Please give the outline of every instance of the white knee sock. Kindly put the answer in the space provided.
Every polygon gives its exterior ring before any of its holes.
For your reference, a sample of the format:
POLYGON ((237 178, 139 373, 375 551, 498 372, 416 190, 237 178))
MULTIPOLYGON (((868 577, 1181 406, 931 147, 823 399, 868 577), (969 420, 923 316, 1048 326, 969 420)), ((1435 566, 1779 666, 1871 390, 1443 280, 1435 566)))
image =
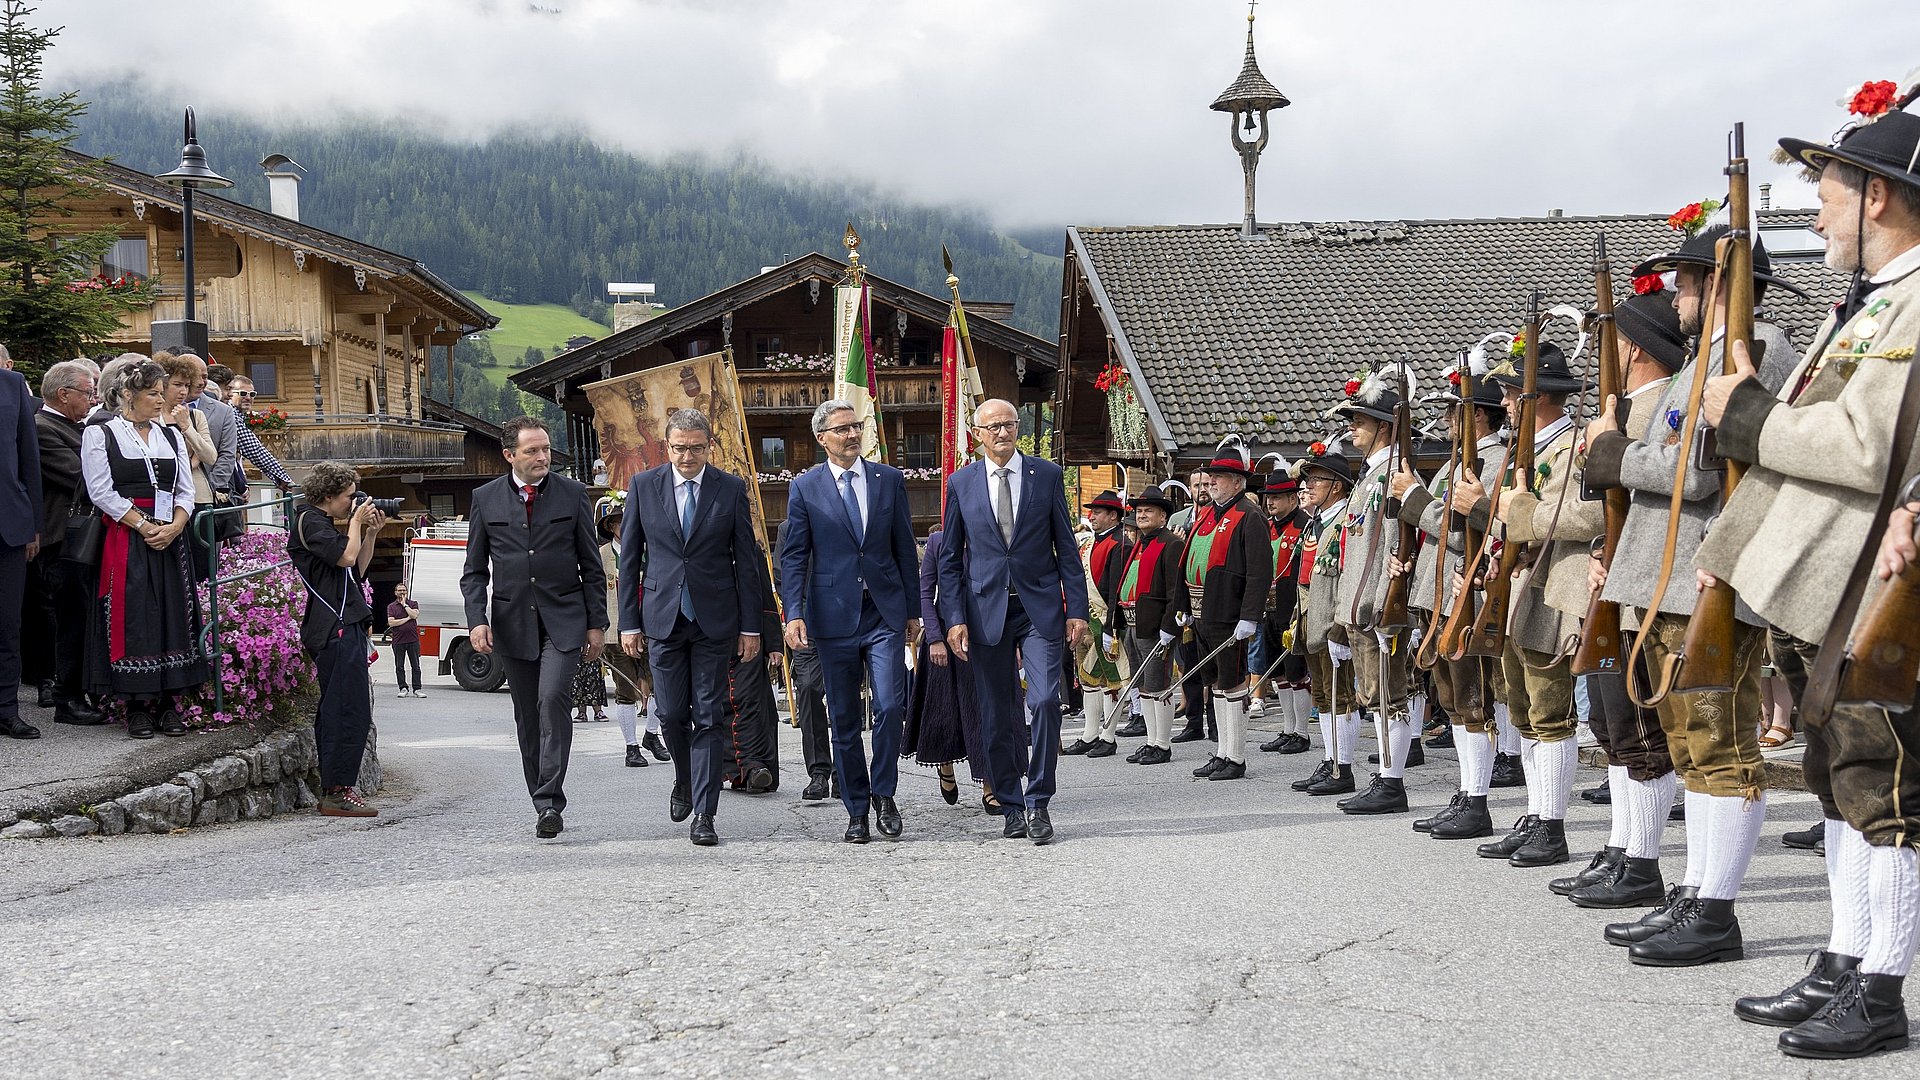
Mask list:
POLYGON ((1528 784, 1531 791, 1535 786, 1534 777, 1536 771, 1540 776, 1539 788, 1541 801, 1540 816, 1550 820, 1564 820, 1578 764, 1578 744, 1576 739, 1568 738, 1559 741, 1536 743, 1529 768, 1528 784))
POLYGON ((1280 733, 1292 733, 1294 724, 1291 692, 1283 687, 1276 688, 1273 704, 1268 710, 1268 716, 1278 716, 1280 733))
POLYGON ((1537 762, 1538 742, 1521 736, 1516 736, 1519 740, 1519 754, 1525 775, 1525 784, 1528 796, 1528 814, 1538 816, 1542 815, 1544 800, 1541 796, 1540 772, 1537 762))
POLYGON ((1607 847, 1623 850, 1627 847, 1627 838, 1631 830, 1630 816, 1633 808, 1627 792, 1628 783, 1627 770, 1624 766, 1609 765, 1607 769, 1611 810, 1610 832, 1607 847))
POLYGON ((1710 856, 1700 890, 1701 899, 1731 900, 1737 897, 1752 858, 1765 819, 1766 799, 1763 791, 1757 799, 1749 800, 1736 796, 1712 796, 1708 808, 1712 824, 1709 845, 1710 856))
POLYGON ((1338 756, 1338 764, 1351 766, 1355 759, 1355 749, 1358 742, 1362 725, 1362 714, 1356 710, 1346 714, 1338 721, 1340 725, 1338 756))
POLYGON ((1241 764, 1245 764, 1245 740, 1247 720, 1247 699, 1216 695, 1214 699, 1218 732, 1217 755, 1231 761, 1241 764))
POLYGON ((1826 819, 1824 823, 1825 839, 1825 860, 1829 880, 1832 923, 1828 952, 1863 959, 1873 941, 1870 878, 1871 847, 1860 833, 1840 820, 1826 819))
POLYGON ((1511 723, 1508 707, 1503 703, 1496 703, 1493 708, 1497 735, 1497 750, 1510 756, 1522 753, 1522 739, 1517 730, 1511 723))
POLYGON ((1101 691, 1096 696, 1103 701, 1104 718, 1098 733, 1099 738, 1108 742, 1117 742, 1116 729, 1127 717, 1127 713, 1118 699, 1117 693, 1113 691, 1101 691))
POLYGON ((1382 773, 1383 777, 1399 779, 1404 777, 1406 762, 1416 727, 1410 716, 1388 721, 1386 725, 1387 744, 1391 750, 1392 766, 1383 768, 1382 773))
POLYGON ((1916 925, 1920 923, 1920 877, 1916 877, 1916 852, 1910 848, 1875 846, 1869 852, 1872 933, 1871 944, 1862 962, 1861 972, 1903 977, 1908 974, 1915 954, 1916 925))
POLYGON ((639 741, 637 732, 638 720, 638 704, 616 703, 612 705, 613 717, 618 724, 626 745, 631 746, 638 745, 639 741))
POLYGON ((1613 795, 1616 808, 1624 796, 1631 805, 1630 825, 1625 844, 1627 856, 1634 858, 1659 858, 1661 838, 1673 804, 1678 780, 1677 772, 1670 772, 1651 781, 1625 780, 1624 790, 1615 788, 1613 795))
POLYGON ((1106 699, 1103 693, 1092 691, 1083 694, 1083 731, 1080 739, 1088 744, 1097 740, 1105 715, 1106 699))
POLYGON ((1302 688, 1297 688, 1289 692, 1293 703, 1294 733, 1305 736, 1309 734, 1309 723, 1312 716, 1312 705, 1311 690, 1302 688))
POLYGON ((1710 797, 1688 789, 1684 796, 1685 809, 1686 857, 1683 885, 1698 888, 1705 880, 1711 840, 1709 811, 1710 797))
POLYGON ((1157 729, 1153 734, 1154 744, 1160 748, 1171 750, 1171 738, 1175 724, 1174 707, 1170 701, 1146 701, 1146 707, 1151 710, 1149 714, 1151 724, 1157 719, 1157 729))
POLYGON ((658 735, 661 731, 661 723, 657 705, 657 697, 649 699, 644 714, 644 731, 658 735))
POLYGON ((1459 762, 1462 789, 1470 796, 1486 796, 1489 792, 1495 751, 1486 733, 1477 733, 1455 726, 1455 744, 1459 762))
POLYGON ((1387 761, 1393 757, 1391 750, 1384 713, 1376 709, 1368 713, 1375 736, 1377 752, 1383 771, 1387 761))
POLYGON ((1408 701, 1407 716, 1417 732, 1424 727, 1428 717, 1428 697, 1423 693, 1417 693, 1410 696, 1408 701))

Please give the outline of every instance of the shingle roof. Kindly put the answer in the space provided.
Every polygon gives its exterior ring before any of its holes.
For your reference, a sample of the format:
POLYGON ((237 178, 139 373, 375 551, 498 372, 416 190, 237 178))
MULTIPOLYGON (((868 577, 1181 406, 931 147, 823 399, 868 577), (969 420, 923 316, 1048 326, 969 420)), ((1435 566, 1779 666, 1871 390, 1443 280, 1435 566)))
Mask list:
MULTIPOLYGON (((1567 302, 1585 311, 1592 304, 1593 239, 1605 231, 1617 293, 1630 296, 1630 270, 1642 257, 1673 248, 1679 239, 1660 215, 1266 224, 1252 241, 1241 238, 1238 225, 1070 228, 1068 239, 1121 356, 1149 408, 1149 426, 1160 442, 1192 453, 1236 429, 1263 446, 1303 444, 1321 436, 1320 412, 1341 398, 1344 381, 1371 361, 1410 356, 1420 373, 1438 372, 1457 351, 1492 331, 1518 328, 1529 289, 1543 290, 1543 306, 1567 302)), ((1777 288, 1766 291, 1762 310, 1803 348, 1846 283, 1818 262, 1775 260, 1775 272, 1813 295, 1811 303, 1777 288)), ((1761 212, 1761 229, 1812 225, 1813 211, 1761 212)), ((1568 337, 1569 324, 1558 322, 1548 338, 1568 337)))

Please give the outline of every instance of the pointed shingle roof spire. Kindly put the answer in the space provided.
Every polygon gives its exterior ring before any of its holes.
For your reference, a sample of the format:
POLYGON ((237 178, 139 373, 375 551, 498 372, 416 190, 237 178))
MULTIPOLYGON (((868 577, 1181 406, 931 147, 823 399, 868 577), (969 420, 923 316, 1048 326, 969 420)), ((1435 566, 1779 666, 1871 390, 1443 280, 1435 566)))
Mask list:
POLYGON ((1243 67, 1238 77, 1210 106, 1211 110, 1231 113, 1280 109, 1288 106, 1291 101, 1261 73, 1256 59, 1253 32, 1254 13, 1249 10, 1246 51, 1243 67))

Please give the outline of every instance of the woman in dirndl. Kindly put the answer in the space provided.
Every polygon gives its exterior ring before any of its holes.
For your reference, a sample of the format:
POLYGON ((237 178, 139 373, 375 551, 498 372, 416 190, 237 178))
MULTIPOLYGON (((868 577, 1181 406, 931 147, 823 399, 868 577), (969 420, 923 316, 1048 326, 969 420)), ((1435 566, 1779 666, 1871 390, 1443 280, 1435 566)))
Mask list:
POLYGON ((920 563, 920 592, 923 638, 918 648, 913 695, 902 742, 902 757, 911 755, 917 764, 936 767, 942 797, 949 805, 957 803, 959 790, 953 764, 966 760, 971 779, 981 787, 983 809, 997 815, 1002 809, 991 788, 972 675, 968 663, 953 655, 946 645, 946 627, 939 613, 937 563, 944 533, 937 529, 928 536, 920 563))
POLYGON ((201 616, 190 585, 185 533, 196 494, 186 442, 164 422, 168 377, 161 365, 145 360, 129 366, 103 411, 83 432, 81 458, 83 479, 104 526, 94 617, 87 628, 86 680, 88 691, 123 704, 131 738, 151 738, 156 730, 171 737, 187 734, 179 698, 207 681, 210 670, 200 648, 201 616))

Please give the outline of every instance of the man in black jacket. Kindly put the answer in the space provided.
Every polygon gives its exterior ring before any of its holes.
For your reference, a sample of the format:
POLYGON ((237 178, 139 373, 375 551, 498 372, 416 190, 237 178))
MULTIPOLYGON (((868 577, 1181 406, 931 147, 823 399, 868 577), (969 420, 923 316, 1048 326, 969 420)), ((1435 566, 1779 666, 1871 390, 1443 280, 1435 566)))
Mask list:
POLYGON ((23 646, 27 680, 40 688, 43 706, 52 704, 57 724, 94 725, 104 723, 104 715, 87 704, 82 689, 86 613, 90 610, 94 591, 89 569, 66 559, 63 540, 70 515, 91 509, 82 478, 79 451, 83 424, 96 399, 98 371, 89 361, 71 360, 52 365, 42 379, 42 406, 34 417, 39 448, 43 521, 42 542, 38 556, 30 563, 23 646))

